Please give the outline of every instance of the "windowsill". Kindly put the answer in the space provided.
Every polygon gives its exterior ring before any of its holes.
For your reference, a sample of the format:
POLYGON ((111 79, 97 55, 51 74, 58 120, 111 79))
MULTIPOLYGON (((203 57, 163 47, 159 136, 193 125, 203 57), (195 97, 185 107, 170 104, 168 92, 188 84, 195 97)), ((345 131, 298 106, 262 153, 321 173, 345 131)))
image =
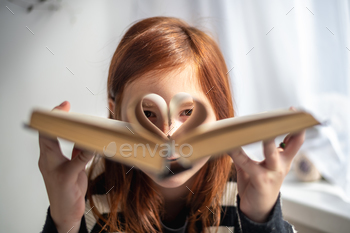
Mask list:
POLYGON ((323 180, 315 182, 305 183, 307 182, 301 182, 290 172, 286 177, 281 189, 282 207, 284 218, 289 219, 309 227, 326 232, 348 232, 350 228, 350 203, 345 202, 341 197, 342 193, 340 188, 333 185, 323 180))

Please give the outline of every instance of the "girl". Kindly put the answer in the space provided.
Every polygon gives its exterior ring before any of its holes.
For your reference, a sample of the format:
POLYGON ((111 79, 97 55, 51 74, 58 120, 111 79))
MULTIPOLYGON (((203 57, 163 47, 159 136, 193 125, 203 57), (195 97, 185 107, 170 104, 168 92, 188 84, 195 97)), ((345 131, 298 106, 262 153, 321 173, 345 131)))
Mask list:
MULTIPOLYGON (((74 148, 71 160, 66 159, 61 153, 58 142, 39 135, 40 152, 39 167, 44 179, 50 202, 43 232, 75 233, 80 232, 191 232, 294 232, 293 227, 282 218, 279 190, 285 176, 288 172, 293 158, 304 140, 304 132, 286 136, 284 149, 276 147, 273 139, 263 142, 265 159, 262 163, 251 160, 240 148, 214 158, 206 157, 197 162, 191 169, 160 181, 153 173, 107 160, 102 157, 74 148), (86 166, 90 160, 92 166, 86 166)), ((229 79, 227 74, 228 70, 218 46, 208 35, 178 19, 166 17, 154 17, 137 22, 124 35, 113 56, 110 67, 108 81, 109 119, 125 120, 128 103, 138 94, 151 92, 160 95, 168 103, 177 92, 186 92, 202 100, 209 110, 209 116, 205 123, 234 116, 229 79)), ((191 114, 191 106, 183 107, 171 125, 161 120, 158 109, 153 106, 144 106, 144 112, 148 119, 165 133, 171 135, 191 114)), ((70 108, 70 103, 66 101, 56 107, 67 112, 70 108)))

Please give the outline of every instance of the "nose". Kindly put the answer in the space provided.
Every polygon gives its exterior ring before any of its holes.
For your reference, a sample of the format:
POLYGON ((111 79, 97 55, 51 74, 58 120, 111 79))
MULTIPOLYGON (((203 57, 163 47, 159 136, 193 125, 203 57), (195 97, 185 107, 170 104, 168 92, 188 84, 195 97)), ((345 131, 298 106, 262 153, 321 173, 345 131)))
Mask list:
POLYGON ((164 124, 164 129, 163 131, 167 136, 169 139, 173 133, 184 123, 180 121, 175 119, 171 119, 169 122, 164 124))

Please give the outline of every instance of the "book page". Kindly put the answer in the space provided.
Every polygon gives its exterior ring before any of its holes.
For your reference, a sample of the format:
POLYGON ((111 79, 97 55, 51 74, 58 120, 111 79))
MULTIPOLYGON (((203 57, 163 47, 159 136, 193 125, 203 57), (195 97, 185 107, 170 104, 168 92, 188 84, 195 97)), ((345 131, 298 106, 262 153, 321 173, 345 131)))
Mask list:
POLYGON ((207 119, 208 115, 207 109, 206 108, 204 104, 198 99, 185 92, 181 92, 174 95, 174 96, 171 100, 169 105, 170 105, 169 109, 171 118, 175 118, 179 111, 183 103, 190 102, 188 101, 193 102, 192 113, 192 115, 172 134, 171 139, 175 140, 191 131, 200 125, 207 119))

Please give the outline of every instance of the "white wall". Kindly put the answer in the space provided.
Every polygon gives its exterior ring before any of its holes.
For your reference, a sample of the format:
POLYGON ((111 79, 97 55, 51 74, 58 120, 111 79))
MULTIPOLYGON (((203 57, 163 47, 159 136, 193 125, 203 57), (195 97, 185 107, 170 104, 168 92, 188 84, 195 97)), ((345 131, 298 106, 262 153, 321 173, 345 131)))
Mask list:
POLYGON ((0 112, 1 116, 0 127, 2 133, 0 143, 1 152, 0 173, 1 184, 0 205, 0 220, 1 232, 40 232, 44 223, 46 214, 49 203, 44 183, 38 165, 39 151, 37 133, 23 128, 22 123, 28 121, 32 107, 41 107, 50 109, 66 100, 70 101, 72 111, 107 117, 106 82, 110 59, 116 47, 122 32, 130 22, 128 16, 131 10, 131 5, 126 5, 121 1, 116 2, 108 1, 76 0, 74 1, 63 1, 59 10, 49 10, 50 4, 58 1, 50 1, 28 13, 22 7, 7 1, 0 2, 0 112), (34 36, 26 27, 33 31, 34 36), (53 55, 46 47, 53 51, 53 55), (66 67, 73 71, 73 75, 66 67), (86 87, 93 91, 93 95, 86 87), (7 6, 14 14, 5 7, 7 6))

